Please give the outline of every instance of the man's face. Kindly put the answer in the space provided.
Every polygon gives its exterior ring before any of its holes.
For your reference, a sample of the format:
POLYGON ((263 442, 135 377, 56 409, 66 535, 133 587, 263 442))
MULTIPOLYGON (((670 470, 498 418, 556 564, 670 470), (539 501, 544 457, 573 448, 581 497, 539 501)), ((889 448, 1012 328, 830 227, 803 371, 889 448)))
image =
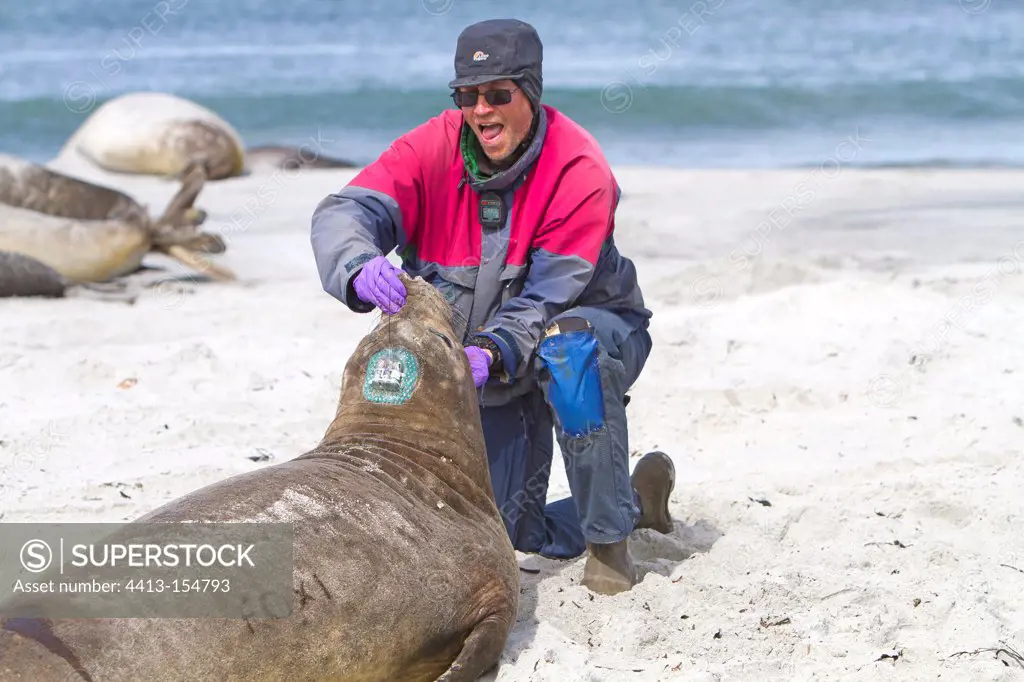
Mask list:
POLYGON ((462 107, 463 116, 475 134, 488 158, 495 162, 499 162, 506 158, 525 138, 529 132, 533 116, 531 104, 523 91, 511 80, 501 80, 474 87, 458 88, 464 92, 479 91, 475 106, 462 107), (504 89, 512 91, 511 101, 507 104, 489 105, 484 96, 485 91, 504 89))

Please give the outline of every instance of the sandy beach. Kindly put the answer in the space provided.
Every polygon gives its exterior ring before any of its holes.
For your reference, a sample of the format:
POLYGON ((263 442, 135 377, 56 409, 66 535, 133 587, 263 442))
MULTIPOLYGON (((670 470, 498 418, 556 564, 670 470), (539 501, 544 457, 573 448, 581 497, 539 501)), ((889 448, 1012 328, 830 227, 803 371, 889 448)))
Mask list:
MULTIPOLYGON (((636 456, 658 447, 673 456, 680 477, 670 504, 677 526, 671 537, 638 530, 631 544, 645 577, 634 590, 614 597, 592 597, 580 584, 584 560, 560 562, 525 556, 520 615, 499 669, 487 679, 498 682, 672 680, 1012 680, 1024 673, 1024 662, 987 650, 1006 646, 1024 652, 1024 504, 1020 497, 1024 362, 1024 170, 857 170, 844 165, 849 150, 815 168, 781 171, 694 171, 633 167, 615 168, 624 194, 618 217, 617 244, 636 264, 652 319, 653 353, 630 395, 630 440, 636 456)), ((322 291, 309 246, 309 217, 318 200, 350 179, 355 171, 260 171, 251 176, 209 183, 197 201, 229 246, 219 261, 239 274, 238 283, 165 283, 143 291, 134 305, 85 299, 0 301, 0 520, 5 521, 126 521, 208 483, 292 458, 315 445, 334 414, 342 369, 352 349, 378 316, 354 314, 322 291)), ((159 212, 178 186, 162 179, 111 175, 66 158, 54 167, 123 189, 159 212)), ((557 461, 550 485, 552 500, 569 492, 557 461)), ((170 274, 185 274, 182 266, 154 258, 170 274)))

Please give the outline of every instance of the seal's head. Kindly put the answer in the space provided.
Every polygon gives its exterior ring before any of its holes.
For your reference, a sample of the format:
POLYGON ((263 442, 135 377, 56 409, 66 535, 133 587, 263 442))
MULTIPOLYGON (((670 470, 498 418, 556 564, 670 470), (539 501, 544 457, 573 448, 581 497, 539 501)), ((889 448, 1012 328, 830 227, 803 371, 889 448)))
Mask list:
POLYGON ((439 453, 466 453, 474 460, 455 464, 477 466, 476 456, 484 450, 478 401, 467 358, 453 328, 453 310, 439 291, 422 279, 399 273, 407 293, 404 306, 394 315, 382 315, 379 323, 357 346, 345 367, 337 415, 323 439, 324 446, 353 435, 370 433, 420 445, 439 453))
POLYGON ((185 120, 167 126, 160 148, 166 149, 167 153, 153 162, 159 166, 158 172, 184 177, 189 171, 193 164, 199 164, 204 170, 208 179, 215 180, 237 176, 245 171, 245 151, 234 134, 225 128, 204 120, 185 120))

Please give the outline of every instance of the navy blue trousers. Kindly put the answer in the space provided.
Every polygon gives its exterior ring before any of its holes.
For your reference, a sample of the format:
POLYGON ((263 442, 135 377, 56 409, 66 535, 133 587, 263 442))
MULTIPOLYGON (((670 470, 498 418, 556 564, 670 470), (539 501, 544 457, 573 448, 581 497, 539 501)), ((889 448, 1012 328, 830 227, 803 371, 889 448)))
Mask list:
POLYGON ((581 556, 589 543, 613 542, 629 536, 639 516, 639 503, 629 481, 629 454, 624 394, 638 377, 651 350, 652 340, 645 326, 632 330, 619 316, 604 310, 580 307, 568 311, 559 317, 582 317, 590 321, 598 345, 604 421, 600 428, 583 436, 568 434, 562 429, 555 401, 551 399, 550 379, 542 369, 534 379, 534 389, 504 405, 480 408, 493 492, 513 546, 520 551, 564 559, 581 556), (554 442, 558 442, 572 495, 550 503, 546 501, 554 442))

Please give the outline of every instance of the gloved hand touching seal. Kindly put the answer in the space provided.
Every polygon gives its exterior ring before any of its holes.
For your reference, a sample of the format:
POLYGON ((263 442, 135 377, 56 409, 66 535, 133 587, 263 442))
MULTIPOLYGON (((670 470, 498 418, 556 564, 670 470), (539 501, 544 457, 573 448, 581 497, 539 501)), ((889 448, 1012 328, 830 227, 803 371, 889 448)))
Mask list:
POLYGON ((385 256, 377 256, 365 264, 353 281, 353 287, 358 298, 364 302, 373 304, 389 315, 397 313, 406 302, 406 289, 398 277, 400 270, 390 263, 385 256))
POLYGON ((489 375, 490 364, 494 361, 488 350, 475 346, 466 346, 464 350, 468 358, 475 387, 479 388, 483 386, 489 375))

